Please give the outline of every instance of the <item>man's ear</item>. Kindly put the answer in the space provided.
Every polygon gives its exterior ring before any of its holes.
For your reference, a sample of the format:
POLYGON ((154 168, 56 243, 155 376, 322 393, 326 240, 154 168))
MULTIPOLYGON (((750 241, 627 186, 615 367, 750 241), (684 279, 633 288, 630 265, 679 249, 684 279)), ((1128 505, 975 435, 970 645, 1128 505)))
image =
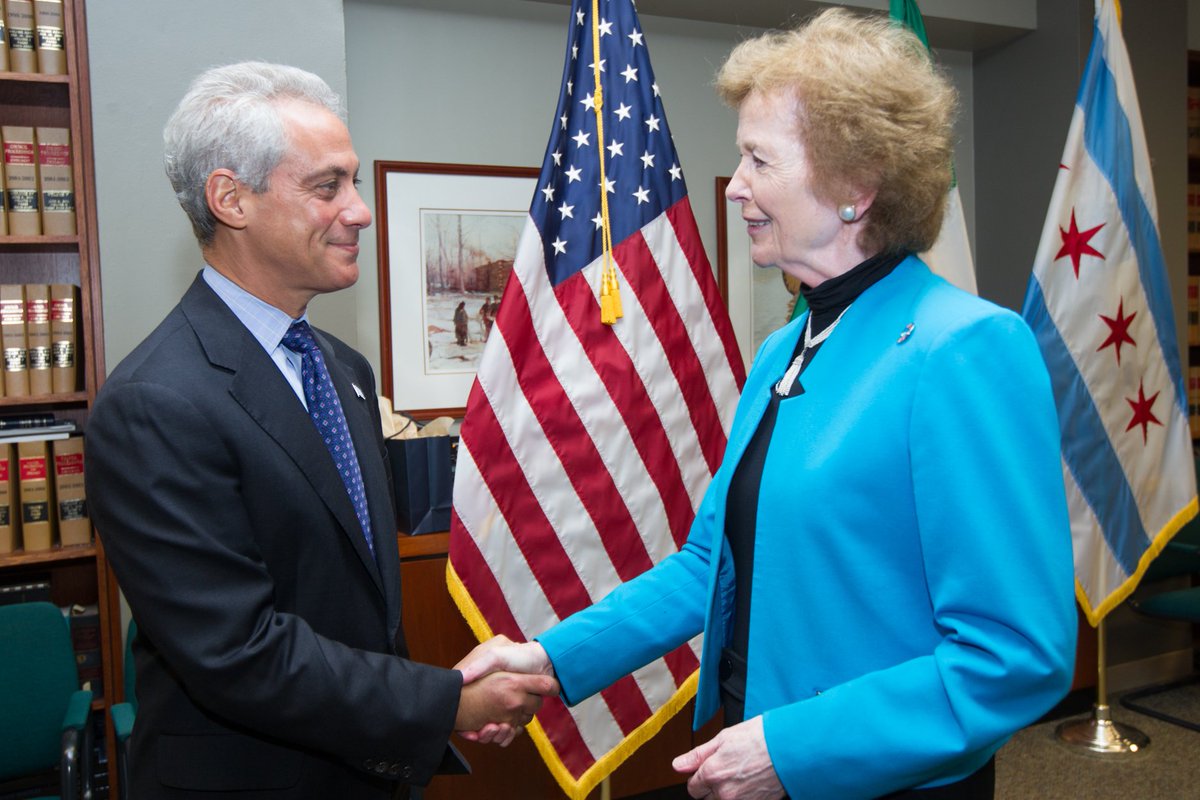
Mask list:
POLYGON ((240 230, 246 227, 247 223, 246 211, 243 207, 243 201, 249 192, 248 187, 238 181, 232 170, 221 168, 212 172, 208 177, 205 184, 205 196, 208 207, 218 222, 231 228, 240 230))

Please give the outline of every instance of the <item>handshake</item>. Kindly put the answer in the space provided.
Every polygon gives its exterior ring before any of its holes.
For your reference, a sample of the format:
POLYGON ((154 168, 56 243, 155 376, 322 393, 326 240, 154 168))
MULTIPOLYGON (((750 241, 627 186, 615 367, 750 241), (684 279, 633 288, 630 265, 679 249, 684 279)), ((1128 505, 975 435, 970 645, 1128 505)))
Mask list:
POLYGON ((558 693, 559 685, 554 676, 554 669, 544 649, 535 641, 517 644, 501 634, 476 647, 452 668, 463 673, 463 685, 454 729, 467 740, 485 743, 494 743, 505 747, 521 734, 541 706, 544 697, 558 693))

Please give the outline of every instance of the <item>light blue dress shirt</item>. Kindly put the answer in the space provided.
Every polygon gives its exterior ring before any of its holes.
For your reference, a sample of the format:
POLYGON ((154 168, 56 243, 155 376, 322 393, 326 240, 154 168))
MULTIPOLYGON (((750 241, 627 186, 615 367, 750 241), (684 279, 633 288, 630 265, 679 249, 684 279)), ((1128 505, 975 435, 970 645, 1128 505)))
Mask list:
POLYGON ((202 273, 203 279, 257 340, 280 370, 302 404, 307 410, 307 404, 303 389, 301 373, 301 355, 293 352, 281 344, 282 339, 293 322, 302 320, 307 322, 307 314, 302 315, 298 320, 294 320, 284 312, 249 293, 206 263, 202 273))

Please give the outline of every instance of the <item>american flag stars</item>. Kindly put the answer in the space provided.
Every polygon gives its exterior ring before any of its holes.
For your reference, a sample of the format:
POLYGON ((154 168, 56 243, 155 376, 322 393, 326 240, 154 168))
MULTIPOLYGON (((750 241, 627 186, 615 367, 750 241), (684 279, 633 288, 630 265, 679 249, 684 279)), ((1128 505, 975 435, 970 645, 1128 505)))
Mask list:
POLYGON ((577 12, 555 115, 557 137, 549 146, 530 213, 541 234, 548 274, 555 285, 594 262, 602 253, 601 191, 623 200, 609 203, 612 239, 619 242, 687 195, 684 183, 641 30, 622 15, 598 22, 600 49, 598 57, 592 45, 592 26, 577 12), (597 131, 596 106, 599 100, 604 131, 597 131), (600 92, 595 86, 597 64, 600 70, 600 92), (604 158, 604 182, 600 175, 600 158, 604 158))

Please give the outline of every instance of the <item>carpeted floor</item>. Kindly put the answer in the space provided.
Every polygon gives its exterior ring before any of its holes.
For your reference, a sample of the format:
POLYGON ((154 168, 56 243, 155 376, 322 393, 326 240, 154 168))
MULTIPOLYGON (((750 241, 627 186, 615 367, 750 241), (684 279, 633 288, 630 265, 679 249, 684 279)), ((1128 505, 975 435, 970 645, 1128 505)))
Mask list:
MULTIPOLYGON (((1113 699, 1111 713, 1116 723, 1135 727, 1150 738, 1150 745, 1140 752, 1130 755, 1099 755, 1065 745, 1056 739, 1055 730, 1063 720, 1043 722, 1018 732, 997 755, 996 800, 1184 800, 1200 799, 1200 733, 1125 708, 1113 699)), ((1146 705, 1200 724, 1200 685, 1193 684, 1141 701, 1146 705)), ((1084 719, 1087 714, 1066 719, 1084 719)))

